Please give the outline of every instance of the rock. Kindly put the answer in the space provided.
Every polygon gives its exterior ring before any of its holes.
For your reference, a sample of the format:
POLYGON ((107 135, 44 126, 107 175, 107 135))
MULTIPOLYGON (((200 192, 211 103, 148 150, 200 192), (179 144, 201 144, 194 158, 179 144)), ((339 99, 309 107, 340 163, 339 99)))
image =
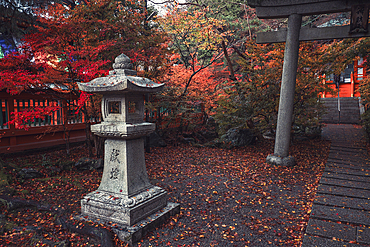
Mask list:
POLYGON ((16 231, 34 231, 40 234, 41 234, 44 229, 42 226, 23 226, 21 227, 14 227, 13 229, 16 231))
POLYGON ((0 234, 2 234, 8 231, 12 230, 15 224, 11 222, 7 221, 6 216, 4 214, 0 214, 0 234))
POLYGON ((64 161, 60 161, 55 165, 58 167, 63 171, 70 170, 74 167, 75 162, 68 160, 64 161))
POLYGON ((32 168, 23 168, 22 170, 18 172, 17 177, 23 179, 25 179, 40 178, 44 177, 44 175, 38 171, 32 168))
POLYGON ((216 120, 211 116, 209 116, 206 122, 206 125, 207 127, 216 128, 218 127, 216 120))
POLYGON ((275 140, 275 135, 277 134, 270 131, 265 131, 267 132, 263 133, 263 135, 262 135, 264 139, 275 140))
POLYGON ((14 210, 19 208, 34 207, 38 209, 39 210, 48 210, 50 209, 50 205, 43 205, 36 201, 30 200, 25 200, 20 198, 7 196, 5 195, 0 195, 0 203, 1 203, 6 206, 8 210, 14 210))
POLYGON ((49 176, 53 176, 60 173, 62 170, 60 167, 56 167, 52 166, 53 167, 49 167, 47 172, 49 176))
POLYGON ((256 138, 253 132, 249 129, 241 128, 242 127, 238 127, 230 129, 229 129, 226 134, 225 134, 220 138, 222 142, 224 142, 232 147, 239 147, 253 144, 256 139, 256 138))
POLYGON ((160 137, 158 133, 156 131, 154 132, 149 135, 150 141, 150 147, 166 147, 167 145, 164 140, 160 137))
POLYGON ((321 133, 322 131, 321 126, 316 126, 312 127, 306 127, 305 130, 305 135, 309 137, 311 139, 312 139, 316 138, 321 137, 321 133))
POLYGON ((91 170, 102 169, 104 165, 103 160, 101 159, 92 159, 84 157, 83 157, 75 163, 75 167, 79 170, 91 170))
POLYGON ((219 139, 215 139, 211 141, 204 144, 205 147, 216 148, 218 148, 222 146, 222 141, 219 140, 219 139))
POLYGON ((181 141, 185 143, 195 143, 195 139, 193 138, 188 137, 184 137, 184 139, 183 137, 181 141))
POLYGON ((218 138, 218 133, 216 131, 204 130, 206 131, 201 131, 200 133, 205 139, 210 140, 217 138, 218 138))
POLYGON ((312 139, 319 138, 321 137, 322 127, 323 126, 303 126, 293 125, 294 137, 295 139, 302 140, 312 139))

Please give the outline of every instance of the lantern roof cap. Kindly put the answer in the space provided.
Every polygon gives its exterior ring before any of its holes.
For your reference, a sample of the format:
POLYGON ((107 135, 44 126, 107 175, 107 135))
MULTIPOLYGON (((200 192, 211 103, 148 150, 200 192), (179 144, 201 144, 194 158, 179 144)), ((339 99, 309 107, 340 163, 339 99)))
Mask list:
POLYGON ((129 57, 124 54, 122 54, 115 58, 115 62, 113 65, 113 70, 109 72, 109 76, 96 78, 89 82, 85 83, 78 83, 78 86, 81 91, 92 93, 113 94, 121 92, 122 93, 126 92, 151 93, 156 92, 162 90, 164 84, 160 84, 156 83, 151 80, 146 78, 138 77, 136 71, 132 70, 133 66, 129 57))

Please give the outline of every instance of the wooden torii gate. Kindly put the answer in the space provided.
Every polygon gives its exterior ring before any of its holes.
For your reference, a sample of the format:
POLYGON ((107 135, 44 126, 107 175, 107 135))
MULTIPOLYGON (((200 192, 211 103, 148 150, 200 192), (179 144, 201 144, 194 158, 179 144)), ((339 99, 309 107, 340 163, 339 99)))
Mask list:
POLYGON ((355 38, 359 37, 370 36, 368 29, 369 4, 369 0, 270 0, 248 0, 248 5, 256 9, 257 17, 263 19, 288 18, 288 26, 287 30, 259 33, 257 35, 257 43, 271 43, 286 42, 285 48, 284 57, 278 116, 274 153, 267 157, 267 162, 286 166, 295 165, 294 157, 289 156, 289 148, 292 120, 297 68, 299 49, 299 41, 319 40, 345 38, 355 38), (302 16, 343 12, 347 12, 351 10, 351 24, 347 26, 330 27, 322 28, 301 28, 302 16))

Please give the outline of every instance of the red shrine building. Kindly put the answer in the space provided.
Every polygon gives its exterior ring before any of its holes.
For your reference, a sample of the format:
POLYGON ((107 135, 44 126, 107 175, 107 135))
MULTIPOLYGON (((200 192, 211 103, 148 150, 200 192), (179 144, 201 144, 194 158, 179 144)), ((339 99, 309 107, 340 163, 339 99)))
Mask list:
MULTIPOLYGON (((367 77, 366 70, 364 66, 364 61, 361 57, 361 59, 355 61, 351 64, 348 65, 346 69, 342 72, 340 76, 339 89, 339 97, 343 98, 350 97, 360 97, 360 93, 358 91, 360 81, 367 77)), ((329 85, 332 89, 336 90, 336 85, 334 82, 334 75, 331 75, 324 79, 325 83, 329 85)), ((321 98, 337 98, 338 94, 332 95, 328 93, 323 93, 321 98)))

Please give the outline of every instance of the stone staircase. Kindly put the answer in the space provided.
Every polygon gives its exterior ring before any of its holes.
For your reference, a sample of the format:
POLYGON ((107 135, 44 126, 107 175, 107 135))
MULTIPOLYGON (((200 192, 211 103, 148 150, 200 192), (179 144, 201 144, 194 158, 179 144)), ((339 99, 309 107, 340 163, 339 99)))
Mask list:
POLYGON ((303 241, 302 247, 311 247, 315 246, 326 247, 351 247, 370 246, 370 158, 366 146, 366 134, 364 130, 358 126, 350 124, 327 124, 323 129, 322 138, 331 141, 331 146, 327 162, 316 192, 315 198, 303 241))
POLYGON ((326 114, 323 115, 321 122, 326 123, 331 123, 358 124, 360 121, 360 116, 359 99, 355 97, 341 97, 340 100, 340 113, 338 110, 338 98, 321 98, 320 101, 323 102, 326 109, 326 114))

